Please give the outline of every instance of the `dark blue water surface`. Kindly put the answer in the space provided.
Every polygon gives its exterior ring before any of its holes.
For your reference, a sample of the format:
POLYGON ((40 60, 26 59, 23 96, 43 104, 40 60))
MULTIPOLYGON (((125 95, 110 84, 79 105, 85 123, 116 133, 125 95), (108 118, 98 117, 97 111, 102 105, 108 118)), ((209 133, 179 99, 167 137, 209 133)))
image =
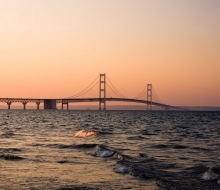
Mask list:
POLYGON ((201 178, 203 174, 211 169, 216 175, 220 175, 220 112, 169 112, 157 111, 153 112, 139 111, 85 111, 37 110, 0 110, 0 189, 122 189, 213 189, 220 189, 220 184, 217 183, 218 179, 208 181, 201 178), (96 135, 88 138, 77 138, 73 135, 82 129, 100 132, 96 135))

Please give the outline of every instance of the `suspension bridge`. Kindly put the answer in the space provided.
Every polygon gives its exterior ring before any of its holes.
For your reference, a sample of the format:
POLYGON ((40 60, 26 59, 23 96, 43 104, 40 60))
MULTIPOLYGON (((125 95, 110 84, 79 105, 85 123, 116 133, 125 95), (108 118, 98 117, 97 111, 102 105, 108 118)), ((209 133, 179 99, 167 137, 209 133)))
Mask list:
POLYGON ((0 98, 0 102, 4 102, 8 105, 8 109, 11 109, 11 104, 16 102, 17 104, 18 102, 23 104, 23 109, 26 109, 26 104, 29 103, 36 103, 37 107, 38 110, 42 102, 44 105, 44 109, 57 109, 57 104, 61 104, 63 110, 65 105, 67 110, 69 109, 69 104, 71 103, 82 102, 98 102, 99 104, 99 110, 106 110, 106 102, 125 102, 145 104, 147 110, 152 110, 153 105, 154 106, 159 106, 164 110, 183 110, 183 108, 162 103, 162 102, 157 95, 152 85, 153 84, 147 84, 140 94, 133 98, 128 98, 121 94, 106 75, 107 74, 100 74, 92 83, 83 90, 80 92, 72 96, 66 98, 56 99, 49 99, 27 98, 0 98), (91 98, 82 98, 82 96, 86 94, 93 89, 93 88, 98 85, 99 85, 99 97, 91 98), (107 87, 117 96, 115 97, 106 97, 107 87), (145 99, 141 99, 144 95, 145 99), (154 97, 155 101, 152 101, 154 97))

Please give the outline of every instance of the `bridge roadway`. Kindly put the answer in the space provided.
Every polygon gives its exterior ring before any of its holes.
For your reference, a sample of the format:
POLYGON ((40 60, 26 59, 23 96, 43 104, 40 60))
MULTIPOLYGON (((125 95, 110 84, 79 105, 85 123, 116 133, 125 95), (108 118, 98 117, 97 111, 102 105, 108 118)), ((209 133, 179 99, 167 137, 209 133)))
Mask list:
MULTIPOLYGON (((39 109, 39 105, 42 103, 44 103, 44 109, 56 109, 56 105, 57 103, 61 103, 62 104, 62 108, 63 110, 63 105, 67 104, 67 110, 68 108, 68 103, 81 102, 99 102, 100 100, 100 98, 73 98, 57 99, 44 99, 26 98, 0 98, 0 102, 4 102, 7 103, 8 107, 9 110, 11 105, 13 102, 22 103, 24 107, 22 108, 26 109, 26 104, 29 103, 36 103, 37 105, 37 109, 39 109), (49 107, 45 107, 46 104, 49 104, 49 107), (52 107, 50 106, 51 104, 52 106, 52 107)), ((166 110, 184 110, 184 109, 180 107, 163 104, 155 102, 152 102, 144 100, 137 99, 121 98, 106 98, 105 97, 105 101, 111 101, 130 102, 147 104, 151 104, 154 106, 160 106, 166 110)), ((103 100, 104 98, 101 98, 103 100)))

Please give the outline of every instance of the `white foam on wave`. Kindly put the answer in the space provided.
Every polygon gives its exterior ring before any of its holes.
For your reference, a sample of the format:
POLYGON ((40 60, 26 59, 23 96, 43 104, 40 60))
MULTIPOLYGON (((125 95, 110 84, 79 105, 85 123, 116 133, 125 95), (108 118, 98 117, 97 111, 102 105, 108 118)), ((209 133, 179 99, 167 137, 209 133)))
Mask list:
POLYGON ((202 177, 203 180, 217 180, 218 179, 218 175, 216 174, 211 170, 210 170, 206 172, 205 172, 202 177))
POLYGON ((121 164, 116 164, 114 168, 114 170, 116 173, 120 173, 124 174, 125 173, 129 173, 131 170, 131 168, 123 165, 121 164))
POLYGON ((124 159, 122 158, 124 157, 116 152, 113 156, 113 158, 120 160, 124 159))
POLYGON ((109 150, 103 150, 100 149, 96 150, 92 153, 91 153, 93 156, 105 158, 106 157, 110 157, 114 155, 114 152, 109 150))

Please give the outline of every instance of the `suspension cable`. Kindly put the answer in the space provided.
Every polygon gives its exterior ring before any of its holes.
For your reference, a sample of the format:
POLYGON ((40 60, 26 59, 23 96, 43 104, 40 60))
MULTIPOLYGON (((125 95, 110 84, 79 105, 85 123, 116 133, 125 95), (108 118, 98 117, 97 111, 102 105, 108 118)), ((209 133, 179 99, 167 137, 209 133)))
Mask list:
POLYGON ((158 99, 160 103, 162 103, 163 105, 163 103, 158 96, 154 88, 153 87, 153 92, 154 92, 157 98, 155 99, 158 99))
POLYGON ((160 103, 160 102, 154 94, 152 94, 152 100, 154 100, 156 102, 160 103))
POLYGON ((128 98, 126 97, 119 92, 114 86, 111 82, 109 78, 107 76, 107 79, 115 90, 124 98, 128 98))
POLYGON ((140 94, 139 94, 135 97, 132 99, 137 99, 142 96, 143 96, 143 95, 146 91, 146 87, 147 89, 146 85, 145 87, 141 92, 140 94))
POLYGON ((121 96, 116 92, 114 91, 108 83, 106 83, 107 85, 112 91, 113 92, 118 96, 122 98, 125 98, 121 96))
MULTIPOLYGON (((85 94, 84 91, 88 92, 89 91, 85 91, 98 79, 99 75, 98 76, 89 86, 88 86, 83 90, 80 92, 76 94, 69 97, 67 98, 73 98, 78 97, 82 95, 85 94), (82 93, 83 93, 84 94, 82 94, 82 93)), ((97 84, 97 83, 96 82, 96 84, 97 84)))
MULTIPOLYGON (((68 97, 69 98, 75 98, 81 96, 85 94, 92 89, 97 85, 99 81, 96 82, 96 81, 99 77, 99 74, 94 81, 88 86, 85 89, 78 93, 72 96, 68 97)), ((126 97, 118 91, 114 85, 112 83, 108 77, 106 77, 110 84, 110 86, 106 80, 106 83, 107 85, 112 91, 114 93, 118 96, 122 98, 128 98, 126 97)), ((138 95, 133 98, 133 99, 137 99, 144 95, 145 92, 146 94, 146 90, 147 86, 145 86, 145 87, 138 95)), ((153 96, 158 102, 163 103, 158 96, 154 88, 152 88, 154 93, 152 94, 153 96), (155 93, 155 97, 154 95, 155 93)))
POLYGON ((156 102, 161 103, 163 103, 159 100, 161 99, 158 99, 158 97, 154 95, 153 94, 153 98, 154 98, 156 102))
POLYGON ((75 98, 76 98, 85 94, 96 86, 99 82, 98 80, 93 86, 82 94, 79 95, 74 97, 75 98))

